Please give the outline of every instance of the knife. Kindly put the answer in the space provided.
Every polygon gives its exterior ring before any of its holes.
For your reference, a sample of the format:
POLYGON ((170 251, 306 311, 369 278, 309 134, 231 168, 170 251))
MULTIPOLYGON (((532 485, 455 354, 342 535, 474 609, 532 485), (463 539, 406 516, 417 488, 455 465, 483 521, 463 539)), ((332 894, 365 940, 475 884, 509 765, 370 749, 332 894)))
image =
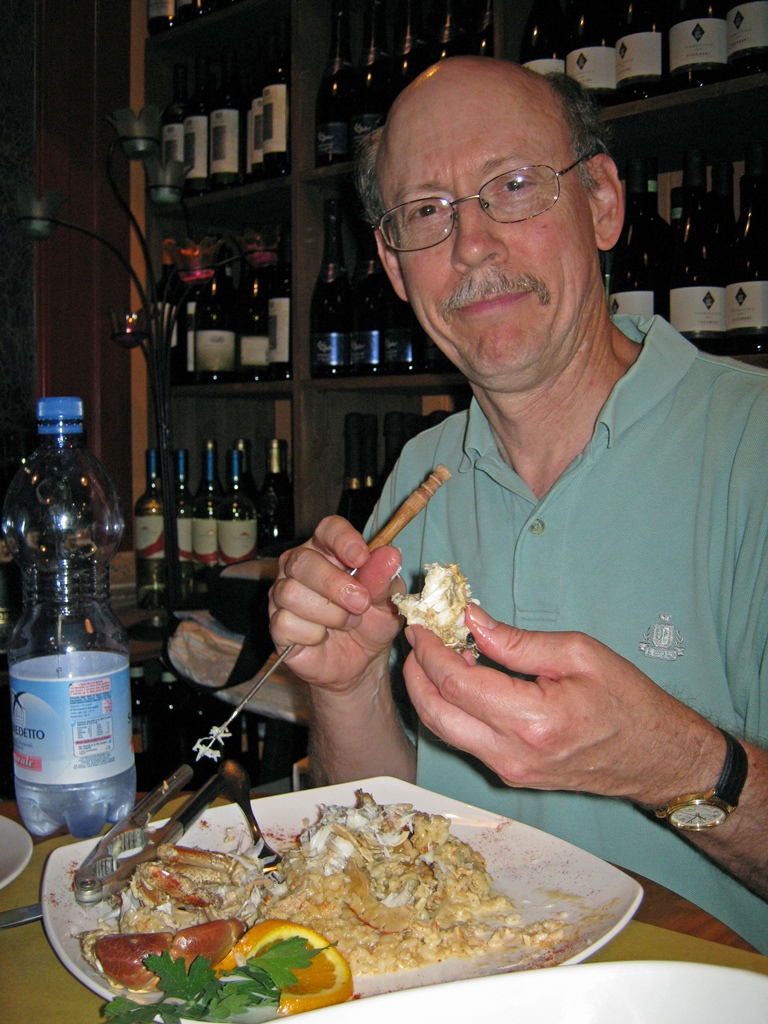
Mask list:
POLYGON ((40 903, 36 903, 31 905, 20 907, 5 911, 0 912, 0 929, 8 928, 42 919, 42 908, 40 903))

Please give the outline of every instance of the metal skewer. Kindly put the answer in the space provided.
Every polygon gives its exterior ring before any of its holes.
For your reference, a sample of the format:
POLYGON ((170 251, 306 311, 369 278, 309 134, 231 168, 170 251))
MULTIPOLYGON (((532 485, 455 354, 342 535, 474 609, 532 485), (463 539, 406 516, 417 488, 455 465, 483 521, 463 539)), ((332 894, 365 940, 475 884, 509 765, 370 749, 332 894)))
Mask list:
MULTIPOLYGON (((368 544, 369 551, 388 545, 406 525, 422 511, 436 491, 452 476, 444 465, 438 465, 424 482, 407 498, 381 530, 374 536, 368 544)), ((295 648, 295 643, 289 645, 279 656, 268 669, 257 678, 244 697, 221 725, 212 727, 208 735, 197 740, 193 747, 197 760, 207 756, 217 761, 221 756, 221 751, 213 748, 215 743, 223 744, 225 739, 231 737, 229 727, 254 696, 295 648)))

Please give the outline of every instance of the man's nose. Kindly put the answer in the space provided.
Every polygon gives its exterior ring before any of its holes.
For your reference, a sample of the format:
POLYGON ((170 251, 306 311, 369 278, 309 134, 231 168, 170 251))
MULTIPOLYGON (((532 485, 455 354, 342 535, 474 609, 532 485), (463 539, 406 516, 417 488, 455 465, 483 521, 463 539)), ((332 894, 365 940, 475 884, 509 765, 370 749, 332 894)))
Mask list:
POLYGON ((453 261, 466 266, 475 266, 487 261, 503 261, 507 255, 507 247, 503 232, 505 226, 493 220, 484 209, 479 196, 464 197, 454 204, 453 261))

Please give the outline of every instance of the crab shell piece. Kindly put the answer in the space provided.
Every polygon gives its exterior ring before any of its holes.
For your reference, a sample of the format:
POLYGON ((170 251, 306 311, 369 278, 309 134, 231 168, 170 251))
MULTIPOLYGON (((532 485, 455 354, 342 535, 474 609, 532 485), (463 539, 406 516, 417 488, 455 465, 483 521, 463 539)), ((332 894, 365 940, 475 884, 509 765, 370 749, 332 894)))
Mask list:
POLYGON ((134 873, 131 883, 132 888, 143 904, 158 906, 165 903, 169 897, 182 906, 201 908, 222 906, 223 888, 234 883, 237 875, 244 873, 242 867, 236 859, 224 854, 165 844, 158 847, 158 859, 139 866, 134 873))
POLYGON ((419 594, 393 595, 392 599, 409 625, 420 625, 429 629, 439 637, 446 646, 458 651, 470 650, 473 654, 478 655, 476 644, 464 620, 464 612, 471 600, 471 592, 466 578, 455 564, 430 563, 424 566, 426 574, 423 590, 419 594))

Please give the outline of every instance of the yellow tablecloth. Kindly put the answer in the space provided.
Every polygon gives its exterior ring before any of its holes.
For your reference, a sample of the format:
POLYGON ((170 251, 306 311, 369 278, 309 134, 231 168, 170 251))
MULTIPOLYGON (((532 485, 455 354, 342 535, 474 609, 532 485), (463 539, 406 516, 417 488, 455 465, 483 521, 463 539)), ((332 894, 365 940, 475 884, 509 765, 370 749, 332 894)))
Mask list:
MULTIPOLYGON (((0 931, 0 965, 2 969, 2 982, 0 986, 0 1019, 6 1024, 36 1024, 46 1022, 61 1024, 98 1024, 101 1020, 102 998, 90 992, 61 965, 47 941, 42 923, 37 922, 0 931)), ((592 957, 592 961, 655 960, 693 961, 745 969, 768 974, 768 957, 747 952, 639 922, 631 922, 622 933, 592 957)), ((62 837, 37 844, 28 867, 16 880, 0 891, 0 911, 37 902, 40 897, 40 882, 46 858, 53 849, 72 841, 70 837, 62 837)))

